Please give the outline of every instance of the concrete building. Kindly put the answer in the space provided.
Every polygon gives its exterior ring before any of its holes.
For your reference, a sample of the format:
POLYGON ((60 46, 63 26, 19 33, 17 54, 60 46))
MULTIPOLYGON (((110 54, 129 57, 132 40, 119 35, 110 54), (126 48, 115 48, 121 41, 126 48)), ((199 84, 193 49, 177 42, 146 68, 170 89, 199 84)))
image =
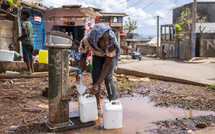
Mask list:
MULTIPOLYGON (((29 10, 31 14, 29 18, 29 20, 32 24, 34 36, 33 37, 34 45, 34 49, 44 49, 45 47, 44 48, 45 39, 45 35, 44 18, 44 11, 46 11, 46 8, 42 7, 37 4, 33 4, 28 2, 22 1, 21 6, 21 10, 23 9, 27 9, 29 10)), ((22 22, 21 18, 20 21, 22 22)))
MULTIPOLYGON (((147 45, 152 46, 157 46, 157 36, 153 38, 147 43, 147 45)), ((159 46, 160 44, 160 36, 159 38, 159 46)))
POLYGON ((149 45, 146 44, 152 39, 126 39, 126 43, 128 47, 131 51, 136 51, 141 52, 139 53, 146 55, 144 54, 148 54, 149 53, 145 52, 144 48, 149 45))
MULTIPOLYGON (((11 13, 7 11, 9 8, 10 7, 7 1, 8 0, 0 0, 0 50, 9 50, 8 45, 9 47, 9 44, 14 42, 15 38, 16 40, 18 36, 15 36, 14 32, 15 33, 14 29, 18 29, 18 25, 16 25, 16 28, 14 24, 18 22, 16 21, 15 16, 17 15, 17 11, 13 13, 11 13)), ((18 44, 18 43, 14 45, 20 46, 18 44)), ((18 48, 17 50, 19 50, 18 48)))
MULTIPOLYGON (((206 22, 215 22, 215 13, 214 15, 215 9, 215 2, 197 2, 197 12, 199 15, 200 16, 206 16, 206 22)), ((174 24, 177 23, 178 16, 179 18, 181 14, 181 12, 185 11, 187 7, 190 9, 190 10, 192 14, 193 7, 193 3, 189 3, 184 5, 173 9, 173 22, 174 24)))
POLYGON ((118 42, 120 45, 120 36, 126 36, 125 32, 124 34, 123 31, 123 17, 128 16, 124 13, 104 13, 100 12, 101 16, 97 16, 96 19, 96 23, 103 23, 111 27, 115 34, 118 42))
MULTIPOLYGON (((16 51, 22 55, 22 48, 21 43, 17 41, 17 39, 20 35, 21 31, 20 25, 20 21, 23 22, 20 20, 18 20, 18 16, 20 12, 19 12, 17 8, 15 8, 10 10, 9 11, 10 7, 7 0, 0 0, 0 46, 0 50, 8 50, 8 45, 12 43, 14 43, 16 46, 16 51)), ((31 14, 29 18, 29 19, 32 24, 34 32, 34 48, 42 49, 43 47, 45 34, 44 36, 43 10, 44 11, 47 9, 36 4, 29 3, 24 1, 22 1, 20 6, 19 8, 20 10, 24 9, 28 9, 29 10, 31 14)))
MULTIPOLYGON (((187 7, 190 9, 192 15, 193 3, 190 3, 174 9, 173 10, 173 24, 171 24, 161 25, 161 46, 160 57, 164 57, 163 53, 164 51, 166 52, 165 57, 168 58, 175 58, 183 60, 187 60, 191 59, 190 55, 191 51, 191 34, 182 30, 182 33, 185 35, 178 40, 180 41, 176 41, 174 37, 175 31, 174 25, 177 24, 177 21, 183 11, 185 11, 187 7)), ((215 13, 214 15, 215 9, 215 2, 197 2, 197 13, 201 16, 206 16, 206 23, 196 23, 196 42, 195 53, 196 57, 215 57, 215 36, 214 38, 215 32, 215 26, 214 28, 215 22, 215 13)))
POLYGON ((46 10, 44 14, 45 18, 45 30, 46 32, 54 30, 58 31, 67 32, 72 32, 73 38, 74 39, 80 41, 91 29, 95 24, 95 20, 96 16, 101 16, 99 12, 101 10, 99 9, 98 9, 90 7, 86 8, 82 8, 81 5, 65 5, 60 8, 51 8, 46 10))

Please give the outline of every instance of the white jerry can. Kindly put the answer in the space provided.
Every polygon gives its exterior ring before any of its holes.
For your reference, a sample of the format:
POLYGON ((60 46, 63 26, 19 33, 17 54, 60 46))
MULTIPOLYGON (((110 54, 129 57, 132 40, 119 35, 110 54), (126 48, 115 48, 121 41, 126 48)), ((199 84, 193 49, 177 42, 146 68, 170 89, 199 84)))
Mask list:
POLYGON ((113 129, 122 128, 122 108, 121 101, 117 100, 113 100, 109 102, 110 101, 106 100, 104 101, 103 112, 103 124, 105 129, 113 129))
POLYGON ((79 108, 80 121, 83 123, 84 123, 97 120, 98 119, 98 115, 97 104, 96 97, 94 95, 86 94, 83 96, 79 96, 78 100, 79 108))

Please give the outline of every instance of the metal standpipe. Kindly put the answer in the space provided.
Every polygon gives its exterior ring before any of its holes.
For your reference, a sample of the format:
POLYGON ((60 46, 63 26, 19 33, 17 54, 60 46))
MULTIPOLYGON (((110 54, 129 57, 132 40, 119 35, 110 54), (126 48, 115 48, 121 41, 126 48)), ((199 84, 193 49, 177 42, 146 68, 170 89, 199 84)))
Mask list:
POLYGON ((69 36, 62 32, 56 31, 46 32, 46 42, 44 45, 48 50, 49 73, 49 88, 48 92, 49 100, 49 116, 48 120, 45 120, 45 127, 49 130, 47 131, 55 132, 59 132, 73 130, 79 128, 81 128, 95 125, 95 121, 93 121, 86 123, 81 123, 80 118, 78 117, 73 117, 69 118, 69 97, 68 93, 69 89, 69 73, 70 71, 75 72, 77 72, 77 74, 81 73, 81 70, 77 68, 71 67, 69 67, 70 50, 71 46, 72 39, 69 36))
POLYGON ((68 98, 69 82, 69 54, 71 51, 69 48, 72 46, 68 44, 57 44, 59 45, 54 45, 52 46, 46 45, 47 49, 48 47, 49 75, 49 92, 48 90, 49 98, 49 119, 45 121, 45 124, 48 129, 52 131, 61 131, 73 125, 69 118, 69 102, 68 98))

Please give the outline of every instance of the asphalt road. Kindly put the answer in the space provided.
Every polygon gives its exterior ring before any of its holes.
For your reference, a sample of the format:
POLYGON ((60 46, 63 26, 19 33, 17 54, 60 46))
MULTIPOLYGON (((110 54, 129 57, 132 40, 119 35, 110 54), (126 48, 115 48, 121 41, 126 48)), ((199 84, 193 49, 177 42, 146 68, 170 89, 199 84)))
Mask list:
POLYGON ((130 63, 124 64, 119 64, 118 68, 133 70, 141 72, 149 73, 159 75, 177 78, 188 80, 196 82, 204 83, 210 85, 211 85, 215 84, 215 63, 205 63, 207 64, 201 63, 187 63, 179 61, 171 60, 162 60, 154 58, 144 57, 142 57, 142 61, 138 61, 130 63))

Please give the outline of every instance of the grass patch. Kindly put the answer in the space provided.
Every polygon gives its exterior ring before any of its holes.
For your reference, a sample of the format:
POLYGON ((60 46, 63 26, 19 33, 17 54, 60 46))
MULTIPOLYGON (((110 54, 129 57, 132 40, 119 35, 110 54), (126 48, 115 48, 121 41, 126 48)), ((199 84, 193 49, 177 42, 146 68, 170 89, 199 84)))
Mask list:
POLYGON ((135 84, 130 82, 129 82, 125 82, 127 83, 117 84, 116 83, 116 88, 123 88, 130 87, 128 88, 133 87, 135 86, 135 84))
POLYGON ((205 87, 212 89, 215 89, 215 85, 210 85, 208 86, 205 87))

